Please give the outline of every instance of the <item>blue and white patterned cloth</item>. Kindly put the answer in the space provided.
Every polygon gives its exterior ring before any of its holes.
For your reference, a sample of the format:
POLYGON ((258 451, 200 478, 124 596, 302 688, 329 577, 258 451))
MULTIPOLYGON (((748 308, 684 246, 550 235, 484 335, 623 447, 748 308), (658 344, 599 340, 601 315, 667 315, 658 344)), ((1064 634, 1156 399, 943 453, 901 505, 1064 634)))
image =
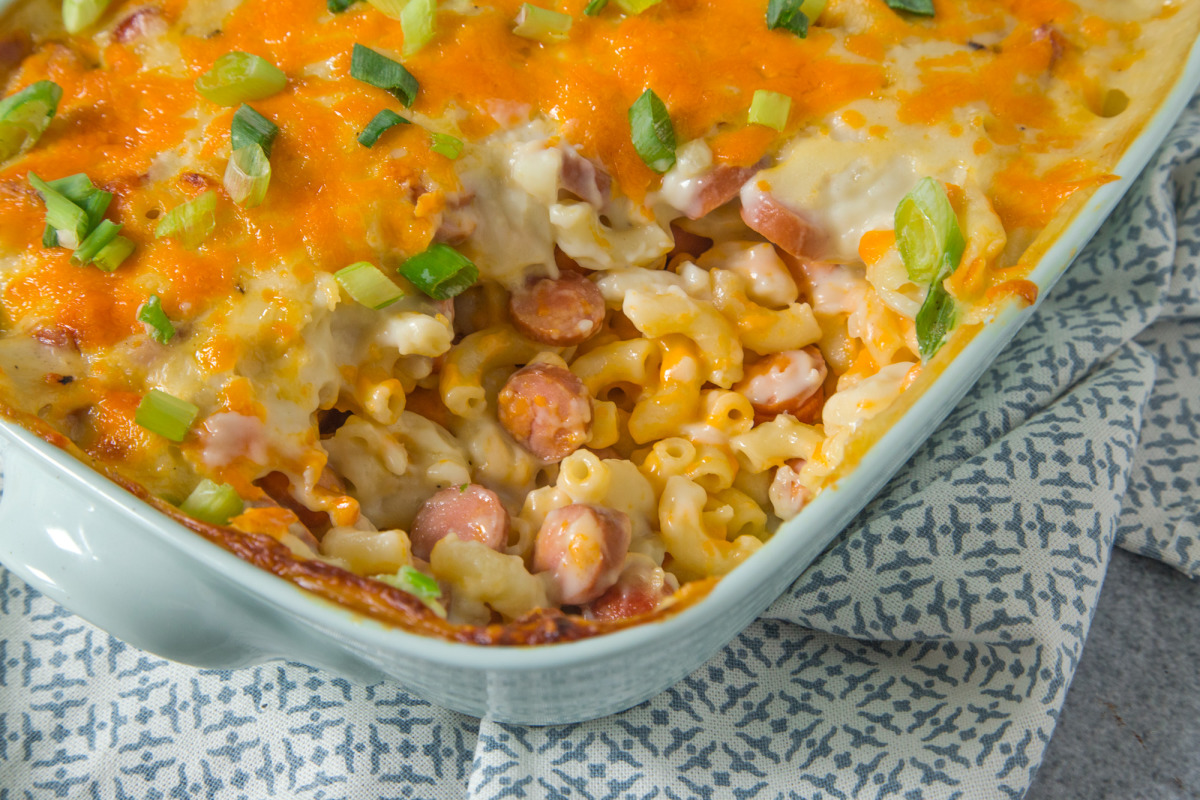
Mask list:
POLYGON ((1200 321, 1200 104, 1193 104, 1135 188, 1024 330, 908 467, 791 590, 720 654, 678 685, 634 710, 587 724, 535 729, 476 720, 431 706, 390 685, 360 686, 295 663, 224 671, 196 670, 141 653, 83 622, 0 569, 0 800, 23 798, 506 798, 765 798, 1020 798, 1038 767, 1081 652, 1113 543, 1200 575, 1200 321))

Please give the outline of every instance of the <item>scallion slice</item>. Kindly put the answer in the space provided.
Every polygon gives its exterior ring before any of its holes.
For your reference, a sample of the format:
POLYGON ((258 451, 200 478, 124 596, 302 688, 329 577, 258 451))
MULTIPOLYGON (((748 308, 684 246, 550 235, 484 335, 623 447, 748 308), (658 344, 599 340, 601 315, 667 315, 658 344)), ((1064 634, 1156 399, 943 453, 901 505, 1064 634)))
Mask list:
POLYGON ((803 4, 802 0, 770 0, 767 10, 766 19, 768 30, 782 29, 787 30, 801 38, 806 38, 810 19, 802 9, 803 4))
POLYGON ((668 112, 662 100, 651 90, 647 89, 630 108, 628 113, 633 143, 636 151, 641 158, 650 168, 659 173, 664 173, 674 165, 676 158, 676 141, 674 129, 668 112))
POLYGON ((215 211, 217 200, 216 191, 208 190, 192 199, 179 205, 163 216, 156 226, 155 238, 174 237, 186 250, 196 250, 216 227, 215 211))
POLYGON ((406 106, 411 106, 415 100, 419 89, 418 81, 399 63, 371 49, 356 43, 353 48, 351 64, 351 76, 370 85, 386 90, 395 96, 406 106))
MULTIPOLYGON (((65 195, 58 191, 31 171, 28 175, 29 182, 41 195, 46 207, 46 226, 56 233, 55 241, 58 245, 72 248, 76 247, 86 238, 89 228, 89 220, 87 212, 65 195)), ((43 245, 47 237, 43 236, 43 245)))
POLYGON ((401 265, 398 271, 424 293, 437 300, 450 299, 475 284, 479 276, 478 270, 474 263, 449 246, 439 243, 434 243, 425 251, 410 258, 401 265))
POLYGON ((596 16, 607 6, 608 0, 590 0, 584 10, 584 14, 588 16, 596 16))
POLYGON ((449 159, 454 160, 460 156, 464 147, 464 143, 456 137, 445 134, 431 132, 431 142, 430 149, 435 152, 449 159))
POLYGON ((273 143, 280 129, 270 120, 249 106, 244 104, 236 110, 231 123, 231 149, 236 150, 251 144, 256 144, 262 147, 265 154, 270 157, 273 143))
POLYGON ((234 202, 246 208, 256 207, 262 203, 267 192, 272 172, 270 163, 263 148, 256 144, 251 144, 232 152, 223 177, 224 186, 234 202))
POLYGON ((924 16, 933 16, 935 12, 934 6, 932 0, 885 0, 886 4, 894 10, 901 11, 924 16))
POLYGON ((757 90, 754 94, 750 108, 748 118, 750 123, 763 125, 781 131, 785 128, 789 117, 792 101, 790 97, 780 93, 764 90, 757 90))
POLYGON ((403 297, 404 293, 386 275, 373 265, 367 262, 357 262, 334 273, 334 277, 351 298, 360 304, 376 310, 383 309, 403 297))
POLYGON ((933 356, 941 346, 950 330, 954 327, 957 316, 957 307, 954 299, 945 289, 944 280, 951 273, 948 271, 938 276, 930 286, 925 300, 915 318, 915 329, 921 357, 926 360, 933 356))
POLYGON ((181 511, 200 521, 216 525, 224 525, 244 510, 244 502, 230 484, 217 484, 209 479, 203 479, 179 507, 181 511))
POLYGON ((806 16, 809 24, 815 24, 825 9, 827 5, 828 0, 803 0, 799 10, 806 16))
POLYGON ((436 30, 436 0, 408 0, 400 14, 401 26, 404 40, 402 55, 409 56, 417 52, 434 37, 436 30))
POLYGON ((48 79, 34 83, 0 102, 0 163, 31 149, 47 128, 54 117, 62 95, 62 88, 48 79))
POLYGON ((379 112, 368 124, 357 138, 358 143, 369 148, 373 147, 384 132, 397 125, 408 124, 409 120, 388 109, 384 109, 379 112))
POLYGON ((162 308, 160 299, 157 294, 152 294, 139 309, 137 319, 148 326, 148 333, 154 340, 164 344, 168 343, 174 336, 176 332, 175 328, 162 308))
POLYGON ((209 71, 197 78, 194 84, 197 91, 208 100, 222 106, 236 106, 245 102, 266 98, 281 91, 287 85, 287 77, 278 67, 259 56, 235 50, 219 57, 209 71))
POLYGON ((327 9, 332 13, 337 14, 345 12, 352 5, 359 0, 327 0, 327 9))
POLYGON ((172 441, 179 442, 183 440, 199 412, 198 406, 160 390, 154 389, 145 395, 135 414, 135 422, 142 427, 172 441))
POLYGON ((927 284, 948 268, 952 271, 957 267, 966 244, 955 213, 942 183, 930 177, 925 177, 898 203, 894 219, 897 246, 910 278, 915 282, 927 284))
POLYGON ((661 2, 663 0, 615 0, 616 4, 628 14, 639 14, 651 7, 661 2))
POLYGON ((104 218, 86 237, 75 250, 71 258, 72 263, 82 266, 92 263, 102 250, 117 238, 122 226, 104 218))
POLYGON ((566 38, 572 24, 572 19, 569 15, 544 8, 526 2, 521 7, 515 20, 514 34, 527 38, 546 42, 559 41, 566 38))
MULTIPOLYGON (((113 197, 112 193, 98 189, 93 184, 86 174, 80 173, 47 182, 48 186, 61 194, 84 211, 87 218, 85 236, 99 225, 113 197)), ((81 243, 71 231, 61 232, 48 224, 43 234, 43 243, 45 247, 61 246, 71 248, 77 247, 81 243)))
POLYGON ((442 592, 437 582, 433 577, 421 572, 410 566, 404 566, 396 574, 384 574, 372 576, 374 579, 392 586, 414 596, 439 617, 445 618, 447 614, 446 610, 441 601, 442 592))
POLYGON ((122 262, 132 254, 136 247, 135 243, 123 236, 118 235, 95 255, 93 262, 96 267, 107 272, 111 272, 118 268, 122 262))
POLYGON ((96 22, 110 4, 111 0, 63 0, 62 9, 62 16, 64 27, 68 33, 75 34, 84 30, 96 22))

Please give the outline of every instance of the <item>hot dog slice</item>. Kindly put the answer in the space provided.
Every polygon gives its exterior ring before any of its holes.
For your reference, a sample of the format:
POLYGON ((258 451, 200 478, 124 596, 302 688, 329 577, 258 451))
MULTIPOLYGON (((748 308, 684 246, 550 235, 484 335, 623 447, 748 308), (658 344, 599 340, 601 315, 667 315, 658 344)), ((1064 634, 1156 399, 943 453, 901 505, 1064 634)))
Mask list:
POLYGON ((628 516, 616 510, 585 504, 575 504, 556 509, 548 514, 536 537, 533 563, 536 571, 549 573, 561 604, 578 605, 596 599, 617 582, 631 541, 631 525, 628 516))
POLYGON ((748 399, 758 414, 772 417, 781 413, 791 413, 803 422, 814 423, 819 417, 824 398, 823 384, 827 375, 827 367, 819 350, 812 345, 803 349, 774 353, 748 366, 742 380, 733 388, 748 399))
POLYGON ((616 583, 584 608, 584 614, 588 619, 611 620, 625 619, 654 611, 662 601, 679 587, 675 578, 647 558, 630 556, 616 583))
POLYGON ((498 416, 503 427, 525 448, 545 462, 559 461, 583 445, 589 438, 592 419, 592 401, 580 379, 565 368, 545 363, 534 363, 514 372, 498 395, 498 416))
POLYGON ((747 184, 741 191, 742 206, 741 215, 746 225, 789 254, 795 256, 802 256, 807 248, 812 249, 818 236, 817 230, 799 213, 778 200, 770 193, 753 184, 747 184))
POLYGON ((514 293, 510 299, 509 307, 514 326, 526 337, 538 342, 558 346, 576 345, 590 338, 599 331, 605 315, 604 299, 599 289, 582 275, 564 272, 558 279, 544 278, 535 281, 514 293))
POLYGON ((469 484, 462 487, 450 487, 433 494, 420 508, 411 527, 410 538, 413 555, 428 561, 434 544, 451 534, 455 534, 461 540, 477 541, 494 550, 500 551, 506 546, 509 534, 509 516, 496 494, 479 484, 469 484))

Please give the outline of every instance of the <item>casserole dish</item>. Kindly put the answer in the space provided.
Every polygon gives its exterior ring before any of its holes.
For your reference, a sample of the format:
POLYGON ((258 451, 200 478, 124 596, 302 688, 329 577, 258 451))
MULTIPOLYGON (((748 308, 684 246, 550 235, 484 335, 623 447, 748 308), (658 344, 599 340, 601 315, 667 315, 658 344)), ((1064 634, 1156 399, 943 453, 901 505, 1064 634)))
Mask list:
MULTIPOLYGON (((366 679, 387 674, 440 704, 494 718, 536 723, 558 722, 600 715, 633 704, 687 673, 758 613, 821 549, 904 460, 961 396, 1029 312, 1013 304, 1002 307, 993 321, 953 341, 923 378, 930 384, 872 423, 867 441, 886 431, 864 455, 850 454, 858 468, 841 478, 763 548, 764 553, 714 586, 705 599, 662 619, 596 639, 551 647, 487 651, 415 637, 326 605, 243 564, 168 521, 160 512, 103 489, 103 479, 26 433, 15 431, 6 445, 8 484, 0 512, 6 519, 2 559, 47 592, 134 643, 192 663, 232 665, 283 654, 366 679), (14 502, 25 503, 50 520, 45 536, 31 535, 15 522, 14 502), (129 534, 129 523, 153 528, 153 535, 129 534), (119 591, 122 586, 138 586, 136 593, 119 591)), ((1060 222, 1030 279, 1042 290, 1048 289, 1120 194, 1115 187, 1104 187, 1076 212, 1069 229, 1060 222)), ((1178 82, 1150 125, 1116 167, 1121 174, 1135 174, 1154 147, 1148 132, 1166 127, 1191 90, 1178 82)), ((1194 78, 1194 59, 1188 61, 1187 80, 1194 78)), ((26 515, 24 525, 41 526, 26 515)))

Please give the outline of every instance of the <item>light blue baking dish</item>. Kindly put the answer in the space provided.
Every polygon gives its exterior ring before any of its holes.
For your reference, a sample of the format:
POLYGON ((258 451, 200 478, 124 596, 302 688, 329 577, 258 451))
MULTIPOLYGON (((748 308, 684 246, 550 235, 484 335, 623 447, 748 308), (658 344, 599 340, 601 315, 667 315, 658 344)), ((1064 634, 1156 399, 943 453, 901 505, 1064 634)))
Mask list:
MULTIPOLYGON (((52 445, 13 424, 0 421, 0 451, 5 479, 0 505, 0 562, 34 587, 86 619, 139 648, 196 666, 234 668, 279 659, 301 661, 366 683, 391 679, 430 701, 471 715, 526 724, 557 724, 596 718, 631 707, 677 682, 714 654, 794 581, 935 429, 1033 311, 1013 304, 1001 310, 862 459, 856 470, 823 493, 750 559, 716 585, 705 599, 669 618, 583 641, 535 647, 479 647, 430 639, 390 627, 320 599, 241 560, 163 515, 52 445)), ((1116 168, 1122 179, 1097 190, 1029 276, 1044 297, 1103 221, 1160 144, 1200 82, 1200 47, 1193 46, 1182 74, 1116 168)))

